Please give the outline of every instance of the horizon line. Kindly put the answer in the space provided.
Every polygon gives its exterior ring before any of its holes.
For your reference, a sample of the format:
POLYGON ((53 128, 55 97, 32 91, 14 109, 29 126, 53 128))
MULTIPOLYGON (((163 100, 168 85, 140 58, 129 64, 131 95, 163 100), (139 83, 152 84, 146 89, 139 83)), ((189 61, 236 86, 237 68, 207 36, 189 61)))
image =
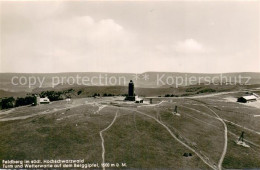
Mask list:
POLYGON ((0 72, 0 74, 57 74, 74 73, 99 73, 116 74, 136 74, 153 73, 175 73, 192 74, 220 74, 237 73, 260 73, 260 71, 248 71, 232 72, 216 72, 212 73, 208 72, 187 72, 165 71, 147 71, 139 73, 129 72, 108 72, 96 71, 90 72, 92 71, 87 72, 74 71, 70 72, 0 72))

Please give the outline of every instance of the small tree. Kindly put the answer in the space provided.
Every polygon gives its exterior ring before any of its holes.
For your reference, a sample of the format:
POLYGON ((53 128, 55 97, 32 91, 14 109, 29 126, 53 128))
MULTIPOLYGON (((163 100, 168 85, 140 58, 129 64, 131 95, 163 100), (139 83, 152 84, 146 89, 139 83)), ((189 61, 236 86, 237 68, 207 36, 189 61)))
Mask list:
POLYGON ((82 90, 79 90, 77 93, 79 96, 82 92, 82 90))

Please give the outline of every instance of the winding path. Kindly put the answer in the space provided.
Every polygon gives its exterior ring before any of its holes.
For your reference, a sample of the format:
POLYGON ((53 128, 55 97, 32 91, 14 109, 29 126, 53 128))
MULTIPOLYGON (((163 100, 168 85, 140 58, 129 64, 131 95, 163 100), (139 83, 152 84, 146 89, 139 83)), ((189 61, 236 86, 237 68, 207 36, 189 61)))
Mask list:
POLYGON ((171 130, 162 122, 152 116, 149 115, 143 112, 136 110, 124 108, 124 109, 134 111, 140 114, 148 117, 154 120, 161 125, 169 132, 171 136, 181 144, 185 146, 187 148, 193 152, 206 164, 211 168, 215 170, 217 169, 214 165, 210 164, 205 158, 204 160, 204 157, 192 148, 185 143, 183 142, 175 136, 171 130))
MULTIPOLYGON (((260 132, 246 127, 233 122, 225 119, 222 119, 223 121, 239 127, 249 131, 258 135, 260 135, 260 132)), ((214 117, 214 116, 208 114, 193 108, 182 105, 179 106, 192 110, 207 116, 214 118, 219 119, 218 117, 214 117)), ((203 104, 200 105, 205 107, 205 105, 203 104)))
POLYGON ((203 106, 210 110, 216 117, 209 115, 196 109, 181 105, 181 107, 187 108, 197 112, 201 113, 205 115, 207 115, 220 121, 221 121, 224 126, 224 140, 225 138, 224 146, 221 157, 220 158, 218 164, 218 169, 221 170, 222 168, 222 164, 226 154, 227 150, 227 144, 228 140, 227 135, 228 130, 227 132, 227 127, 225 122, 224 119, 220 118, 218 114, 209 107, 206 105, 202 104, 202 106, 203 106))
MULTIPOLYGON (((102 143, 102 164, 104 165, 105 161, 105 152, 104 139, 102 133, 109 129, 114 123, 117 117, 118 113, 118 111, 117 111, 113 120, 110 124, 109 126, 108 126, 104 129, 100 131, 100 136, 102 141, 101 145, 102 143)), ((104 167, 103 165, 103 170, 105 170, 105 165, 104 167)))
MULTIPOLYGON (((222 164, 226 154, 227 150, 227 144, 228 140, 227 135, 227 128, 226 124, 223 119, 219 117, 219 116, 216 112, 206 105, 202 104, 202 106, 203 106, 210 110, 216 117, 212 116, 211 117, 215 118, 222 122, 222 123, 224 126, 224 137, 225 141, 224 142, 224 146, 221 157, 220 158, 218 164, 218 169, 221 170, 222 168, 222 164)), ((215 167, 211 165, 199 154, 193 149, 184 143, 180 140, 174 135, 173 134, 167 126, 162 123, 162 122, 151 116, 139 111, 135 111, 137 112, 147 116, 154 119, 155 120, 166 128, 171 135, 172 136, 178 141, 186 147, 192 151, 201 158, 201 160, 209 166, 214 169, 216 169, 215 167)), ((193 108, 187 107, 186 108, 193 110, 193 108)), ((194 110, 199 112, 201 112, 197 110, 195 108, 194 110)), ((160 104, 163 102, 159 103, 160 104)))
POLYGON ((218 168, 221 170, 222 168, 222 164, 226 154, 227 150, 227 144, 228 140, 227 133, 227 128, 226 124, 222 118, 220 118, 218 114, 209 107, 205 105, 202 105, 207 108, 208 108, 211 112, 215 114, 218 120, 219 120, 223 123, 224 127, 224 137, 225 139, 223 151, 220 159, 218 163, 218 168))
MULTIPOLYGON (((185 113, 184 117, 185 116, 186 116, 198 121, 208 125, 211 126, 215 127, 216 128, 221 129, 217 126, 212 124, 201 120, 195 117, 190 115, 190 114, 185 113)), ((260 148, 260 145, 257 144, 253 142, 246 139, 243 140, 246 141, 248 143, 249 143, 254 146, 260 148)), ((238 138, 240 137, 235 134, 229 131, 227 132, 236 138, 238 138)), ((181 105, 181 107, 186 107, 182 105, 181 105)), ((225 119, 222 120, 227 121, 225 119)))

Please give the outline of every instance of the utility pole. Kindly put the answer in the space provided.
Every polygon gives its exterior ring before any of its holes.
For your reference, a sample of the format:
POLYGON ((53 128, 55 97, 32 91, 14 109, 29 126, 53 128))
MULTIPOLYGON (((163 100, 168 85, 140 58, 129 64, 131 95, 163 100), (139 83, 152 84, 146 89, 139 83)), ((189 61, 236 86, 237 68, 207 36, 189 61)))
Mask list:
POLYGON ((243 130, 238 140, 239 141, 245 142, 244 141, 244 132, 243 130))
POLYGON ((174 113, 177 113, 177 106, 175 106, 174 113))

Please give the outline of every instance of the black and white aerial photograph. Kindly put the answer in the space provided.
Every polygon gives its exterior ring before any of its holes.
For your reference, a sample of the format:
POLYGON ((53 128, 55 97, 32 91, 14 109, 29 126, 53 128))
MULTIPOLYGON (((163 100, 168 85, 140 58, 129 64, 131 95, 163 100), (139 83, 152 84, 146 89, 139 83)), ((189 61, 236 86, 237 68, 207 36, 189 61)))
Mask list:
POLYGON ((165 170, 187 170, 260 169, 260 1, 256 0, 151 0, 101 0, 21 0, 0 0, 0 169, 43 170, 61 169, 126 170, 165 170))

